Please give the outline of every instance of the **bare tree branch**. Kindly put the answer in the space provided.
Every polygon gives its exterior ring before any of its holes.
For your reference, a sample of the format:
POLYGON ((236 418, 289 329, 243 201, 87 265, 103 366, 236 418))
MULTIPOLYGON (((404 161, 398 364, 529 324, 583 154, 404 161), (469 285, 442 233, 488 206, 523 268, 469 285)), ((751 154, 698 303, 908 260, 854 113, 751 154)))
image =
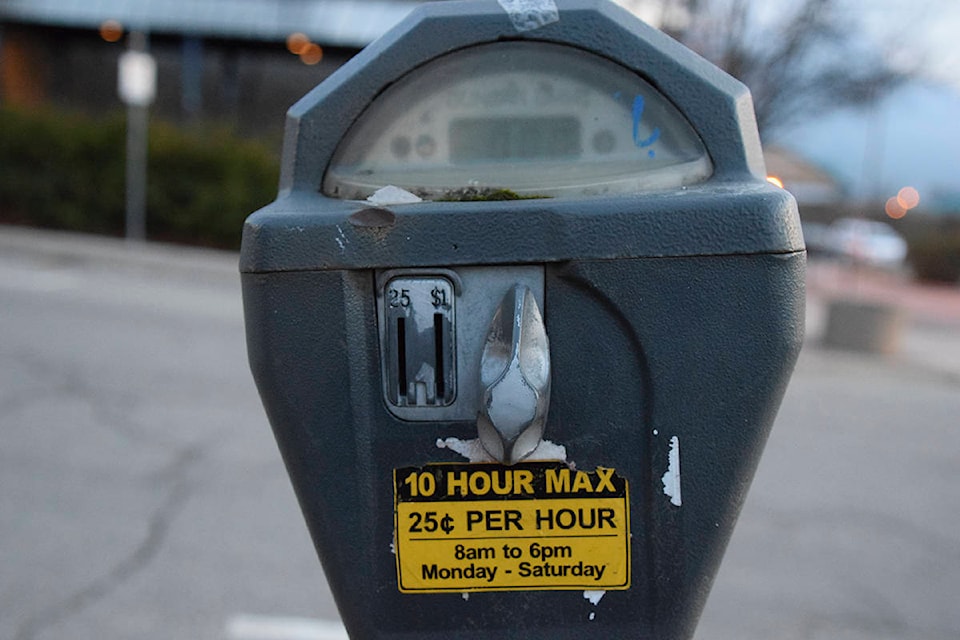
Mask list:
POLYGON ((904 81, 912 72, 895 70, 886 61, 881 51, 867 47, 859 35, 861 30, 854 17, 842 13, 840 0, 799 0, 792 10, 781 9, 783 15, 774 15, 769 5, 763 6, 760 0, 664 0, 687 11, 691 17, 688 25, 672 34, 693 49, 742 81, 751 89, 761 134, 843 106, 864 104, 877 100, 904 81))

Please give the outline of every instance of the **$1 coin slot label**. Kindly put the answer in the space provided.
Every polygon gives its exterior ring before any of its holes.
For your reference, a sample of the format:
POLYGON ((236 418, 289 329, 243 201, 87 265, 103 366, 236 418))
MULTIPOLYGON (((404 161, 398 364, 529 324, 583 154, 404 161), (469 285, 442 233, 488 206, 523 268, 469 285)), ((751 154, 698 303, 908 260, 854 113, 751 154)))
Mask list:
POLYGON ((627 482, 611 468, 599 468, 592 472, 574 471, 561 462, 535 462, 510 466, 479 464, 438 464, 394 470, 396 545, 398 587, 403 592, 564 589, 605 590, 630 588, 629 505, 627 482))

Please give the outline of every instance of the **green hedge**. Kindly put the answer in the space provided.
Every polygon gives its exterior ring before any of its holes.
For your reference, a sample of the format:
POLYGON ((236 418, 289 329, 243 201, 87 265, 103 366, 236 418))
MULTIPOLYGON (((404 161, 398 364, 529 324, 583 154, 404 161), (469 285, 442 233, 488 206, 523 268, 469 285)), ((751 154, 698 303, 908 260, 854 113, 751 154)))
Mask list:
MULTIPOLYGON (((124 230, 125 184, 125 121, 122 114, 99 119, 53 111, 29 111, 0 108, 0 220, 51 228, 120 235, 124 230)), ((261 143, 240 139, 225 130, 202 128, 186 130, 155 122, 150 125, 148 160, 147 213, 148 238, 226 248, 238 248, 244 217, 276 198, 279 170, 278 154, 261 143)))

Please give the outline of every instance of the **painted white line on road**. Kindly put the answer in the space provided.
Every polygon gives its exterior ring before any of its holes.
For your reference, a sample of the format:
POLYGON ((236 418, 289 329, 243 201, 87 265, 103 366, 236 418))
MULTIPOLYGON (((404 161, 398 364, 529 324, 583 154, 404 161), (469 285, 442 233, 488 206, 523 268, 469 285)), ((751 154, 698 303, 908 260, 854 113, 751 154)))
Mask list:
POLYGON ((341 622, 306 618, 240 614, 228 619, 225 635, 227 640, 350 640, 341 622))

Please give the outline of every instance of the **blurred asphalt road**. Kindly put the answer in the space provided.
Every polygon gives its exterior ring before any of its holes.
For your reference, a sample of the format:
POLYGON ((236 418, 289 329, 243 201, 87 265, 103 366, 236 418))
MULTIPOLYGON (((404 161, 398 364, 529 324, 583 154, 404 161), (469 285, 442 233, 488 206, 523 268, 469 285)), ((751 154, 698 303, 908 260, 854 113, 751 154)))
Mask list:
MULTIPOLYGON (((247 367, 235 254, 0 227, 0 598, 0 637, 14 640, 97 639, 325 640, 344 637, 247 367)), ((858 277, 812 264, 807 343, 697 635, 697 640, 888 639, 955 640, 960 630, 960 288, 921 289, 896 279, 858 277), (861 294, 882 297, 904 307, 909 319, 899 355, 887 358, 825 350, 818 345, 826 298, 841 295, 852 286, 861 294)))

